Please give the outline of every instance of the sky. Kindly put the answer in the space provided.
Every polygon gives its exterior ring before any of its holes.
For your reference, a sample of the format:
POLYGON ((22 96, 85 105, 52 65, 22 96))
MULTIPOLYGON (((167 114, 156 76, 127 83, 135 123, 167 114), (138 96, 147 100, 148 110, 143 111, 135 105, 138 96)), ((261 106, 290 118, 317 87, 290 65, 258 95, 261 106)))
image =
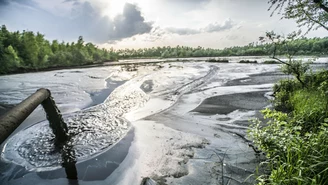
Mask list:
MULTIPOLYGON (((264 36, 266 31, 274 31, 280 34, 287 34, 298 29, 294 20, 281 20, 280 15, 270 16, 269 5, 266 0, 0 0, 0 25, 6 25, 10 31, 25 30, 39 32, 45 35, 46 39, 71 42, 77 40, 78 36, 82 36, 86 42, 92 42, 101 47, 118 49, 127 48, 139 48, 163 46, 184 46, 214 48, 221 48, 246 45, 252 42, 257 42, 260 36, 264 36)), ((307 37, 326 37, 326 30, 320 29, 309 33, 307 37)))

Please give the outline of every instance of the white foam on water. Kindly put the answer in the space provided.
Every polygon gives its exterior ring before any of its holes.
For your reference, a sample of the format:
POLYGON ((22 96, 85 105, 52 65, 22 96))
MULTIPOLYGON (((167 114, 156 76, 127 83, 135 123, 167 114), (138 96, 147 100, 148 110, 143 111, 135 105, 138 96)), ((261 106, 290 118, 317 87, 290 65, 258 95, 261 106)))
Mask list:
MULTIPOLYGON (((130 127, 129 123, 123 117, 124 114, 134 109, 142 106, 150 98, 139 87, 141 85, 132 80, 124 84, 113 91, 103 104, 98 105, 81 111, 69 116, 64 117, 64 121, 68 126, 71 139, 66 145, 72 147, 77 161, 83 161, 105 150, 119 140, 126 134, 130 127)), ((23 166, 27 169, 33 171, 38 171, 53 170, 61 167, 63 161, 60 152, 56 151, 54 143, 54 136, 49 126, 47 120, 33 125, 19 132, 9 139, 2 151, 1 156, 5 161, 11 162, 23 166)))

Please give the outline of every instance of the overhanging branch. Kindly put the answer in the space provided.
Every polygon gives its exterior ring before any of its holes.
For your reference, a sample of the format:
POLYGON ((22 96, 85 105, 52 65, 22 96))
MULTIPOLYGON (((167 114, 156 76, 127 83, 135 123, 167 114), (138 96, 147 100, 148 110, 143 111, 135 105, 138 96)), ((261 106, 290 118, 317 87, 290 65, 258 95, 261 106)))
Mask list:
POLYGON ((314 3, 318 4, 321 9, 328 13, 328 7, 325 6, 322 2, 322 0, 313 0, 314 2, 314 3))

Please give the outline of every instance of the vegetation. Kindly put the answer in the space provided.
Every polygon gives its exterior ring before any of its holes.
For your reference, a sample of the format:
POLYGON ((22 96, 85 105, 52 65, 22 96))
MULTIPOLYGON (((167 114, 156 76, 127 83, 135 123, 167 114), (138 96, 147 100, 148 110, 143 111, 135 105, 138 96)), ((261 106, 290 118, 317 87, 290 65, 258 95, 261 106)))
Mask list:
POLYGON ((35 34, 29 31, 18 32, 9 32, 3 24, 0 31, 0 74, 4 74, 18 71, 35 70, 52 67, 75 66, 96 63, 102 62, 108 60, 115 60, 117 57, 113 51, 108 51, 104 49, 98 49, 94 44, 90 43, 85 44, 81 36, 76 43, 72 42, 72 43, 59 42, 55 40, 51 42, 45 40, 44 35, 37 33, 35 34))
POLYGON ((206 61, 208 62, 221 63, 229 63, 229 60, 225 59, 219 59, 211 58, 206 61))
POLYGON ((238 62, 241 63, 252 63, 253 64, 258 63, 255 59, 254 61, 248 60, 242 60, 238 62))
POLYGON ((278 11, 279 14, 282 14, 282 18, 289 19, 295 19, 299 26, 299 27, 306 26, 308 29, 308 31, 315 29, 322 28, 326 29, 328 32, 328 27, 326 26, 328 22, 327 14, 328 12, 328 2, 325 0, 268 0, 271 5, 270 9, 274 11, 271 13, 274 13, 278 11))
MULTIPOLYGON (((139 49, 121 49, 116 51, 120 59, 121 58, 150 58, 154 57, 161 58, 167 58, 190 57, 215 57, 238 56, 267 56, 272 54, 275 47, 273 43, 264 42, 262 43, 251 43, 246 46, 236 46, 223 49, 214 49, 199 47, 195 48, 183 46, 169 47, 158 47, 139 49)), ((289 43, 289 52, 297 52, 298 55, 312 55, 321 56, 328 55, 328 37, 323 38, 302 38, 296 39, 289 43)), ((283 49, 277 50, 276 55, 286 55, 288 51, 283 49)))
MULTIPOLYGON (((328 71, 324 70, 314 73, 309 70, 309 65, 300 60, 294 60, 292 56, 297 53, 293 51, 286 54, 288 59, 283 61, 276 57, 278 51, 282 48, 288 51, 290 46, 301 33, 296 31, 285 38, 270 31, 266 36, 273 44, 273 54, 271 58, 282 64, 282 71, 286 74, 292 75, 296 78, 283 80, 274 85, 274 91, 273 110, 267 109, 263 110, 264 117, 269 121, 265 124, 256 119, 249 130, 249 134, 252 138, 255 145, 266 154, 267 160, 261 164, 269 168, 268 173, 260 174, 257 179, 259 184, 276 184, 289 185, 300 184, 323 185, 328 184, 328 76, 328 71)), ((328 30, 326 26, 327 22, 328 5, 327 1, 319 0, 269 0, 275 13, 278 10, 286 19, 295 19, 300 26, 307 26, 308 31, 321 27, 328 30)))
POLYGON ((250 135, 253 139, 255 145, 266 154, 267 160, 264 164, 269 165, 270 173, 258 176, 259 184, 328 184, 328 89, 328 71, 322 71, 318 73, 304 75, 305 88, 297 79, 289 80, 284 80, 275 85, 275 98, 274 102, 275 110, 267 109, 263 111, 264 116, 270 121, 265 125, 259 121, 255 121, 250 131, 250 135))
POLYGON ((273 60, 267 60, 262 63, 264 64, 281 64, 277 61, 273 60))
MULTIPOLYGON (((128 49, 110 50, 100 49, 92 43, 85 43, 81 36, 76 43, 71 43, 59 42, 56 40, 51 41, 46 40, 42 34, 29 31, 17 32, 9 32, 3 24, 0 31, 0 74, 6 74, 16 72, 22 72, 32 70, 38 70, 46 68, 55 67, 75 66, 105 62, 103 61, 131 58, 166 58, 201 57, 213 57, 236 56, 266 56, 271 54, 276 48, 275 43, 261 42, 256 44, 252 43, 246 46, 238 46, 222 49, 214 49, 199 47, 195 48, 182 46, 170 47, 158 47, 139 49, 128 49)), ((295 39, 288 43, 288 50, 282 48, 274 53, 277 55, 285 55, 289 52, 297 52, 298 55, 328 55, 328 37, 324 38, 305 38, 295 39)), ((218 60, 210 59, 209 62, 229 62, 225 60, 218 60)))

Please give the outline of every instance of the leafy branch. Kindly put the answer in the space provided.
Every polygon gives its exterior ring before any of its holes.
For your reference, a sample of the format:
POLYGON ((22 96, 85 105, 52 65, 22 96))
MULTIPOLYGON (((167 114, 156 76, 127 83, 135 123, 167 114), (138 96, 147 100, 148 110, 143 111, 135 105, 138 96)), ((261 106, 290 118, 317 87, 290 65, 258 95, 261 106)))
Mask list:
MULTIPOLYGON (((289 46, 288 43, 292 42, 296 39, 301 35, 301 31, 295 32, 293 32, 286 37, 277 34, 272 31, 266 33, 266 37, 273 45, 273 49, 271 58, 275 60, 284 65, 285 65, 285 69, 282 71, 287 74, 291 74, 296 77, 297 80, 301 83, 304 88, 305 84, 302 78, 303 75, 305 74, 309 67, 300 61, 293 60, 293 58, 297 52, 297 49, 292 52, 289 50, 289 46), (285 61, 277 57, 277 54, 278 50, 282 47, 286 50, 287 54, 286 54, 288 59, 289 60, 285 61)), ((260 39, 263 43, 265 41, 265 37, 260 37, 260 39)), ((300 47, 301 45, 297 46, 300 47)))

